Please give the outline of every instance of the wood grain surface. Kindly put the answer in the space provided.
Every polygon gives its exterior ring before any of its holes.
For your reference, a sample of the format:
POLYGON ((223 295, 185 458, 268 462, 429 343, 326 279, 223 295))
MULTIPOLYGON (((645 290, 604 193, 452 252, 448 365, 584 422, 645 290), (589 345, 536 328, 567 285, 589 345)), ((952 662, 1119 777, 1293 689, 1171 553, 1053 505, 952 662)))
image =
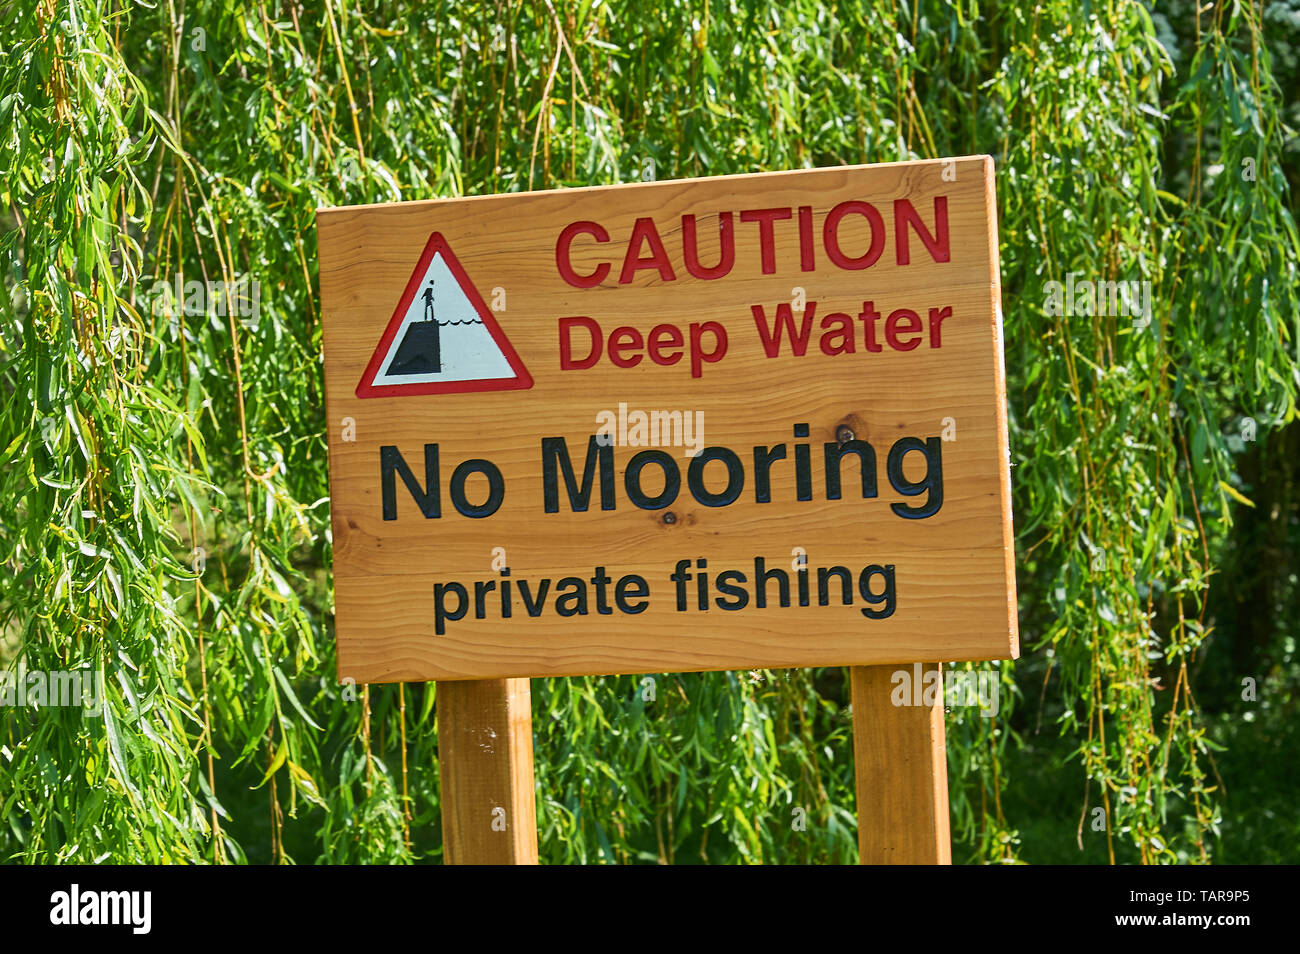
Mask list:
POLYGON ((530 688, 528 679, 496 679, 438 683, 436 691, 440 769, 441 811, 445 864, 538 864, 530 688))
MULTIPOLYGON (((854 734, 855 782, 858 809, 860 864, 952 864, 946 763, 943 684, 937 683, 933 705, 894 705, 896 666, 851 667, 850 671, 854 734)), ((931 672, 942 674, 938 665, 923 665, 915 682, 920 686, 931 672)))
MULTIPOLYGON (((966 158, 331 209, 318 212, 340 677, 377 682, 1013 658, 1018 652, 993 171, 988 157, 966 158), (433 233, 441 235, 533 378, 528 389, 358 398, 357 387, 433 233), (629 409, 701 412, 705 445, 731 448, 744 466, 744 488, 728 506, 706 507, 688 489, 689 458, 682 447, 663 447, 681 469, 681 493, 663 510, 634 507, 624 485, 628 460, 642 448, 613 446, 615 509, 572 512, 562 486, 559 512, 545 513, 541 440, 564 437, 578 479, 600 411, 617 411, 621 402, 629 409), (590 317, 606 339, 616 327, 651 328, 717 322, 727 333, 727 353, 692 376, 689 360, 618 367, 606 355, 591 369, 561 368, 558 325, 565 317, 590 317), (926 500, 897 494, 885 470, 889 449, 901 437, 941 438, 943 504, 930 518, 903 519, 890 506, 926 500), (545 609, 532 618, 514 593, 512 617, 502 619, 499 588, 485 594, 483 620, 472 611, 435 634, 435 584, 460 583, 472 600, 475 582, 504 580, 491 563, 501 548, 513 583, 551 581, 545 609), (789 573, 794 588, 800 547, 806 554, 812 604, 757 607, 751 578, 744 609, 719 609, 716 575, 730 568, 752 578, 756 556, 789 573), (880 213, 884 234, 880 257, 868 268, 836 267, 826 246, 825 218, 843 202, 868 202, 880 213), (599 566, 614 580, 635 573, 648 581, 648 605, 641 613, 598 614, 591 582, 585 616, 556 613, 554 589, 565 576, 590 581, 599 566), (936 348, 923 332, 912 350, 866 350, 860 311, 869 300, 880 313, 950 307, 936 348), (441 517, 426 519, 400 477, 395 479, 395 520, 383 519, 380 447, 393 446, 423 485, 426 443, 439 446, 441 517), (801 293, 816 307, 806 354, 767 357, 752 309, 759 304, 768 318, 801 293), (505 478, 500 509, 481 519, 460 514, 448 493, 456 465, 469 459, 491 460, 505 478), (844 460, 842 499, 826 499, 823 447, 845 426, 875 449, 878 495, 862 498, 855 456, 844 460), (894 201, 908 200, 927 230, 936 229, 935 196, 944 196, 949 230, 949 260, 936 262, 913 228, 908 264, 899 264, 894 201), (694 215, 701 263, 718 262, 723 213, 732 213, 735 259, 729 274, 715 280, 693 279, 684 263, 683 215, 694 215), (661 239, 674 277, 648 266, 619 281, 637 220, 649 218, 661 239), (611 265, 601 285, 580 289, 562 279, 556 243, 564 227, 583 220, 600 224, 610 241, 578 233, 568 256, 579 275, 611 265), (894 613, 867 619, 856 581, 871 565, 894 566, 894 613), (835 311, 853 316, 855 351, 828 355, 819 346, 822 318, 835 311), (757 501, 752 448, 781 445, 789 457, 771 466, 771 502, 757 501), (834 579, 829 606, 818 605, 817 569, 836 565, 853 574, 852 603, 844 606, 834 579), (762 225, 741 212, 790 208, 790 218, 772 220, 772 272, 763 272, 762 225), (812 500, 799 500, 793 462, 799 444, 810 446, 812 500), (798 209, 811 209, 813 270, 805 271, 798 209), (691 561, 683 612, 669 576, 680 559, 691 561), (711 579, 708 610, 698 610, 695 591, 701 558, 711 579)), ((835 237, 842 255, 860 256, 876 233, 863 214, 845 214, 835 237)), ((715 460, 705 469, 705 485, 716 494, 728 483, 725 464, 715 460)), ((467 480, 464 497, 478 505, 489 494, 486 477, 467 480)), ((925 463, 913 452, 903 474, 917 481, 925 463)), ((651 465, 643 488, 652 496, 663 483, 651 465)))

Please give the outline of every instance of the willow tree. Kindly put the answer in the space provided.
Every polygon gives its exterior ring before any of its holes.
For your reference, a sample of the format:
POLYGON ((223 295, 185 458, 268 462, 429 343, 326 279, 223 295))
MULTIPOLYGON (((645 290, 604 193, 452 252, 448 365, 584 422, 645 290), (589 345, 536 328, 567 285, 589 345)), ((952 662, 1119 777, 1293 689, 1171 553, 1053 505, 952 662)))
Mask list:
MULTIPOLYGON (((1163 16, 1138 3, 821 2, 790 0, 432 3, 19 2, 5 6, 0 60, 0 448, 0 662, 11 670, 79 672, 103 681, 89 706, 9 705, 0 710, 0 854, 27 861, 416 861, 441 857, 433 686, 341 686, 334 677, 326 458, 313 211, 322 206, 979 153, 996 159, 1024 660, 999 666, 1003 700, 996 719, 954 708, 948 719, 957 856, 978 861, 1036 860, 1051 846, 1101 837, 1113 861, 1211 860, 1222 803, 1195 690, 1218 554, 1251 490, 1236 471, 1248 434, 1263 443, 1296 415, 1297 232, 1288 204, 1281 95, 1260 5, 1179 3, 1163 16), (1003 808, 1021 773, 1036 770, 1022 740, 1047 720, 1038 742, 1079 769, 1073 823, 1045 829, 1003 808), (1135 282, 1151 304, 1138 318, 1059 306, 1052 290, 1069 281, 1135 282)), ((535 680, 534 702, 541 852, 549 861, 851 861, 857 857, 845 673, 833 670, 535 680)))

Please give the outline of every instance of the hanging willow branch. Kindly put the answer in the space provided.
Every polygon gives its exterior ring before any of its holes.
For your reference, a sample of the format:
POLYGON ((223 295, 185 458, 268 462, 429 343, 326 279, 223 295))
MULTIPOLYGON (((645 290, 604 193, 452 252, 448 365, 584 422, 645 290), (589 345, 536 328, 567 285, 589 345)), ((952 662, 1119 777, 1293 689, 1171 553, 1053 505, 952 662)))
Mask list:
MULTIPOLYGON (((0 706, 0 858, 33 861, 419 862, 441 858, 433 686, 339 686, 332 647, 326 428, 315 290, 314 210, 319 206, 925 157, 992 152, 997 165, 1024 660, 998 666, 999 712, 953 707, 948 724, 956 856, 969 860, 1204 861, 1214 859, 1224 798, 1198 693, 1215 620, 1209 608, 1234 512, 1253 491, 1237 474, 1243 421, 1275 434, 1296 415, 1297 234, 1290 209, 1273 38, 1258 4, 1171 7, 1168 19, 1138 4, 736 0, 728 5, 612 3, 234 4, 26 1, 8 5, 0 31, 0 264, 0 667, 103 678, 94 706, 0 706), (1055 307, 1050 288, 1073 281, 1136 283, 1152 305, 1145 316, 1055 307), (248 313, 219 307, 221 290, 256 281, 257 305, 248 313), (1044 778, 1061 805, 1034 799, 1044 778)), ((847 687, 841 670, 536 680, 533 690, 541 853, 549 861, 855 861, 856 848, 847 687)))

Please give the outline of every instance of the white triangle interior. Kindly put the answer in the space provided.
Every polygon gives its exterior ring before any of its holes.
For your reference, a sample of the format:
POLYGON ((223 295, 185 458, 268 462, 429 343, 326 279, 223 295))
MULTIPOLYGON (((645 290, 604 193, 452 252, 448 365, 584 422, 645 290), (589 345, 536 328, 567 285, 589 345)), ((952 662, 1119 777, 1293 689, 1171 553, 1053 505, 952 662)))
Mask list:
POLYGON ((372 387, 513 378, 515 373, 440 251, 435 253, 421 280, 417 291, 375 375, 372 387), (411 325, 425 320, 425 292, 433 281, 433 313, 438 326, 441 372, 390 374, 390 367, 411 325))

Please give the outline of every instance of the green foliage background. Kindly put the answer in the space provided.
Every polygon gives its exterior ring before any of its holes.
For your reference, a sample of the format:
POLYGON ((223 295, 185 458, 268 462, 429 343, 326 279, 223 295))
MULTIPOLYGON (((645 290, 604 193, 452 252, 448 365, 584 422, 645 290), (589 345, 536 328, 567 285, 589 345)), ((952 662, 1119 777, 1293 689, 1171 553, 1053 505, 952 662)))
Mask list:
MULTIPOLYGON (((1297 861, 1296 768, 1297 470, 1297 236, 1294 213, 1300 1, 1145 6, 1126 1, 839 3, 790 0, 437 3, 19 2, 0 13, 0 665, 100 671, 108 683, 102 710, 0 707, 0 858, 33 862, 400 862, 441 860, 433 686, 373 686, 353 696, 334 679, 326 454, 313 215, 322 206, 622 182, 653 168, 659 179, 989 152, 997 161, 1024 659, 1000 666, 1003 706, 994 720, 953 708, 948 723, 955 858, 966 861, 1297 861), (1154 321, 1048 314, 1043 287, 1070 274, 1151 282, 1154 321), (160 304, 155 284, 241 278, 262 283, 257 322, 160 304)), ((850 722, 843 670, 658 675, 648 702, 638 676, 533 681, 540 844, 544 861, 845 862, 856 860, 850 722), (807 831, 792 830, 792 808, 808 811, 807 831)))

